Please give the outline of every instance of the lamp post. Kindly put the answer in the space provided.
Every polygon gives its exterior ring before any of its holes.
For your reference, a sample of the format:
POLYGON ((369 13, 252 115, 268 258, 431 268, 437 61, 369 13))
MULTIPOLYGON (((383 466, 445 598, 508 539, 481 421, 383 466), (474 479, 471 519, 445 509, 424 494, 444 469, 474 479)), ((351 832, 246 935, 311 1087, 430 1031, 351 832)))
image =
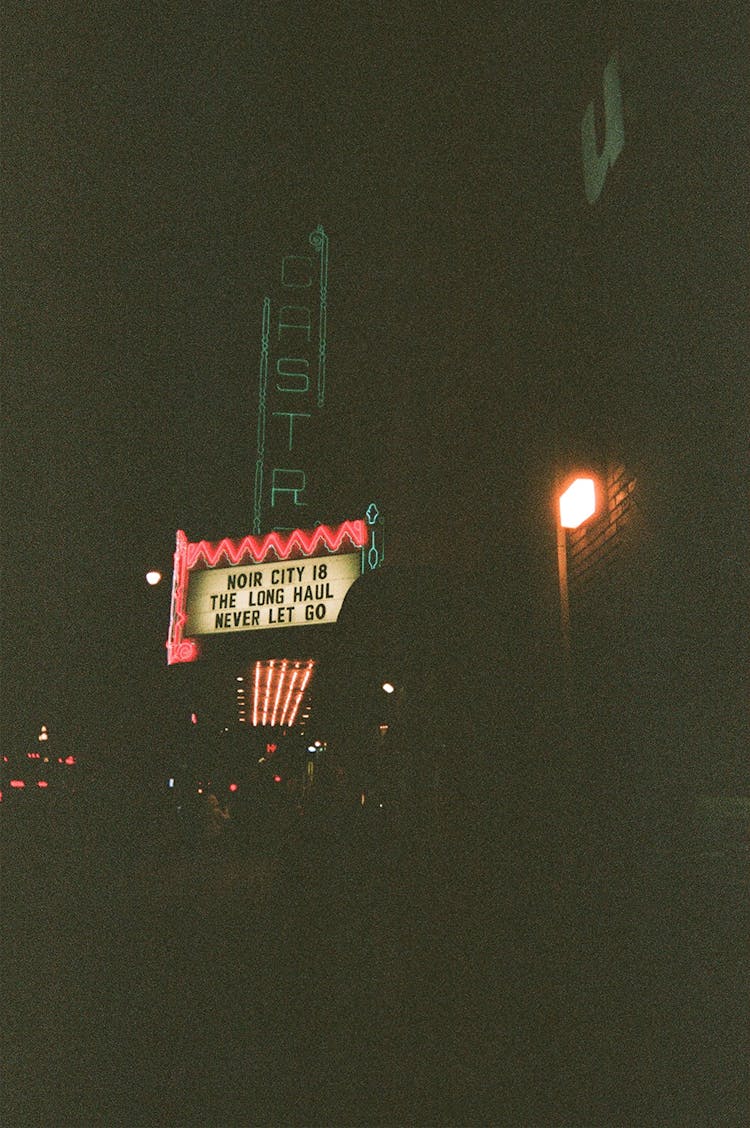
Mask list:
MULTIPOLYGON (((170 777, 175 774, 171 756, 162 763, 162 757, 166 757, 171 743, 171 726, 170 722, 171 702, 168 690, 168 681, 163 671, 167 664, 158 660, 159 655, 164 655, 164 639, 167 627, 168 595, 164 590, 164 573, 158 563, 142 573, 141 583, 145 586, 145 595, 141 603, 141 641, 139 645, 139 658, 140 672, 134 675, 140 698, 140 707, 137 713, 145 747, 149 748, 152 761, 159 763, 164 775, 170 777)), ((161 553, 154 553, 158 560, 161 553)))
POLYGON ((394 807, 402 817, 407 809, 407 773, 405 760, 406 750, 401 729, 401 700, 403 688, 400 682, 383 679, 380 685, 381 692, 386 695, 389 703, 382 714, 385 722, 380 728, 381 735, 389 734, 385 747, 391 751, 386 764, 380 763, 378 774, 382 773, 384 766, 395 788, 393 795, 394 807))
POLYGON ((580 804, 585 792, 581 745, 578 735, 578 710, 574 709, 572 648, 571 643, 571 620, 568 577, 568 533, 577 529, 596 514, 597 506, 597 490, 594 478, 589 476, 569 476, 557 492, 555 517, 560 610, 561 674, 561 704, 564 721, 563 737, 566 767, 562 777, 566 782, 562 789, 569 802, 580 804))
POLYGON ((567 547, 567 531, 576 529, 596 513, 597 505, 597 494, 595 481, 591 476, 575 478, 559 496, 558 501, 559 509, 556 522, 557 540, 557 555, 560 601, 560 627, 566 682, 569 682, 571 653, 567 547))

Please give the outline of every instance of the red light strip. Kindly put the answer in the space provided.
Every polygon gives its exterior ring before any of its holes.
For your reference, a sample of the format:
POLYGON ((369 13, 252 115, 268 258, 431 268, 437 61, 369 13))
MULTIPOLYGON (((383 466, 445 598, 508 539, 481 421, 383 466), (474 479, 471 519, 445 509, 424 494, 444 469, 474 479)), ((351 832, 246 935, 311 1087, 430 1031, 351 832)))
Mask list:
POLYGON ((299 669, 296 667, 292 674, 288 693, 284 705, 280 720, 280 726, 284 727, 285 723, 285 719, 296 681, 299 676, 299 669))
POLYGON ((302 689, 298 693, 298 694, 288 721, 288 727, 292 727, 294 724, 302 697, 302 689))
POLYGON ((280 674, 277 680, 277 687, 271 721, 271 727, 275 726, 278 714, 278 707, 282 691, 282 687, 285 680, 287 666, 288 664, 285 660, 282 665, 280 674))
POLYGON ((344 522, 337 527, 319 526, 311 531, 295 530, 285 537, 274 531, 261 538, 247 536, 238 541, 225 538, 216 544, 205 541, 189 543, 185 533, 179 529, 176 535, 169 634, 166 645, 168 665, 193 661, 201 655, 198 639, 186 639, 183 634, 187 619, 186 603, 189 571, 202 563, 212 568, 223 558, 230 564, 237 565, 246 562, 261 563, 272 553, 280 560, 287 560, 295 550, 305 556, 312 556, 322 545, 331 553, 339 553, 346 540, 354 548, 363 548, 367 543, 367 525, 363 519, 344 522))
POLYGON ((185 533, 180 530, 176 536, 176 547, 174 557, 173 579, 169 633, 166 645, 168 665, 193 661, 199 657, 199 646, 196 639, 184 639, 183 632, 187 619, 186 606, 188 565, 187 560, 188 541, 185 533))
POLYGON ((258 726, 259 683, 260 683, 261 662, 256 662, 255 669, 254 694, 253 703, 253 726, 258 726))
POLYGON ((269 662, 268 669, 268 674, 266 682, 262 719, 262 725, 265 726, 267 722, 268 708, 270 696, 270 688, 273 675, 274 663, 273 660, 269 662))
POLYGON ((312 674, 313 662, 311 661, 308 666, 302 681, 292 713, 288 721, 288 728, 294 725, 299 707, 303 697, 305 689, 309 681, 312 674))
POLYGON ((200 561, 213 568, 224 557, 228 563, 236 565, 246 562, 261 563, 273 552, 279 560, 287 560, 295 549, 300 550, 304 556, 311 556, 321 546, 325 546, 329 551, 335 553, 339 551, 344 541, 349 540, 353 548, 362 548, 367 542, 366 522, 362 519, 346 522, 334 528, 322 525, 309 532, 298 529, 285 536, 273 531, 262 538, 249 535, 236 542, 226 537, 217 543, 204 541, 187 544, 187 568, 191 571, 200 561))
POLYGON ((252 724, 257 727, 293 726, 299 706, 314 670, 315 660, 312 659, 304 663, 287 659, 275 659, 266 661, 256 661, 254 669, 254 678, 252 724))

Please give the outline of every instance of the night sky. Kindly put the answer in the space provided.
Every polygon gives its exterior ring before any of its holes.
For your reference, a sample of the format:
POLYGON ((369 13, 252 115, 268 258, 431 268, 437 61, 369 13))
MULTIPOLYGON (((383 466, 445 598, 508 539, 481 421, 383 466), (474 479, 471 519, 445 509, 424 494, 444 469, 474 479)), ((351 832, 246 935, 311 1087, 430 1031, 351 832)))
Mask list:
POLYGON ((504 4, 442 5, 425 17, 421 6, 284 4, 162 5, 137 15, 128 5, 18 7, 5 15, 4 203, 6 355, 3 400, 3 705, 8 740, 28 741, 43 721, 67 739, 119 740, 163 657, 169 585, 150 591, 142 578, 151 565, 169 571, 177 527, 194 539, 240 535, 251 530, 261 304, 284 253, 297 249, 319 222, 330 236, 328 339, 330 473, 356 506, 378 499, 387 517, 394 561, 434 551, 482 563, 492 528, 496 552, 532 556, 549 535, 528 497, 554 444, 554 401, 572 332, 564 303, 573 261, 560 250, 577 214, 566 200, 577 198, 580 91, 575 59, 587 58, 586 17, 565 5, 504 4))

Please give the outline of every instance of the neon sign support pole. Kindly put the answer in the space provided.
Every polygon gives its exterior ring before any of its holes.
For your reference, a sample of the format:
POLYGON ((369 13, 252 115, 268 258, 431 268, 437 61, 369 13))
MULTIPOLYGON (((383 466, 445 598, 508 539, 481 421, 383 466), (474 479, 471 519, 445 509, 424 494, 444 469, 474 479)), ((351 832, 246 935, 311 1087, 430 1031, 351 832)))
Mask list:
POLYGON ((263 303, 261 349, 259 372, 258 418, 257 427, 257 451, 255 469, 253 532, 257 536, 261 533, 262 511, 263 477, 265 454, 266 414, 270 325, 270 299, 266 296, 263 303))
POLYGON ((318 373, 317 388, 317 407, 323 408, 325 400, 326 370, 326 334, 327 300, 328 250, 328 238, 322 226, 318 226, 309 236, 309 242, 320 255, 319 331, 318 373))
POLYGON ((557 531, 557 554, 560 600, 560 626, 566 681, 569 677, 570 661, 570 611, 567 560, 567 532, 558 519, 556 523, 557 531))
POLYGON ((189 567, 188 561, 189 543, 184 532, 178 529, 176 536, 169 633, 166 646, 168 664, 194 661, 200 652, 196 639, 184 639, 183 632, 187 620, 186 609, 187 584, 189 567))

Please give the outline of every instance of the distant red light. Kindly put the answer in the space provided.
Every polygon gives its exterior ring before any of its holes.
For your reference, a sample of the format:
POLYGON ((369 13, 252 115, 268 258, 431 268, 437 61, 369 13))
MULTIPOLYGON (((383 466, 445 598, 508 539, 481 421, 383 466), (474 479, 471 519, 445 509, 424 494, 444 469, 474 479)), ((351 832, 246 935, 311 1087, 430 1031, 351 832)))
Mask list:
POLYGON ((72 755, 70 755, 66 757, 64 763, 70 765, 75 764, 75 757, 72 755))
POLYGON ((192 714, 191 712, 191 722, 193 725, 197 725, 198 721, 197 715, 194 711, 192 714))
POLYGON ((278 783, 282 781, 282 777, 279 775, 275 775, 274 778, 274 782, 278 783))
POLYGON ((13 788, 20 789, 25 787, 25 782, 21 780, 10 780, 10 786, 13 788))
POLYGON ((229 786, 229 791, 232 792, 236 792, 238 789, 238 785, 235 783, 230 783, 229 786))
POLYGON ((37 784, 38 788, 47 788, 48 786, 48 782, 44 780, 39 780, 37 784))

